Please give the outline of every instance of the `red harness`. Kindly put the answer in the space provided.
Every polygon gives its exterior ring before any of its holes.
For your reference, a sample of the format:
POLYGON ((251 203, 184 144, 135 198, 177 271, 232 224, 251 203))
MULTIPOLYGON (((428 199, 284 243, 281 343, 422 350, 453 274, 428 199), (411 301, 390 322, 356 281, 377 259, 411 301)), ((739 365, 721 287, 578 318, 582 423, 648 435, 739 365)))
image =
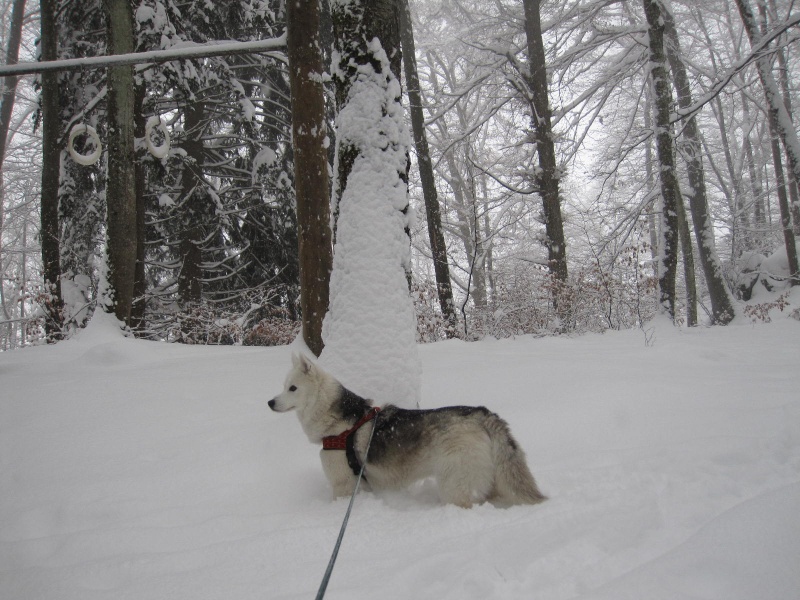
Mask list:
POLYGON ((328 436, 322 438, 323 450, 347 450, 348 440, 359 428, 374 418, 380 411, 380 407, 373 407, 351 428, 338 435, 328 436))

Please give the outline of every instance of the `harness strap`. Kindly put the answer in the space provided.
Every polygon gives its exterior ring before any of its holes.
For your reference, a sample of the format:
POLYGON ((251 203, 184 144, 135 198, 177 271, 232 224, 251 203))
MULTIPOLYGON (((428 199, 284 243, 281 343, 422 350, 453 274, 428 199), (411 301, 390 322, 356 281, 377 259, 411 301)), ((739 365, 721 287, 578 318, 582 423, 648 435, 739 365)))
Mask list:
POLYGON ((380 407, 372 407, 354 426, 338 435, 322 437, 323 450, 345 450, 348 464, 357 477, 361 471, 361 465, 356 454, 354 445, 355 439, 355 434, 359 428, 371 420, 375 418, 380 411, 380 407))

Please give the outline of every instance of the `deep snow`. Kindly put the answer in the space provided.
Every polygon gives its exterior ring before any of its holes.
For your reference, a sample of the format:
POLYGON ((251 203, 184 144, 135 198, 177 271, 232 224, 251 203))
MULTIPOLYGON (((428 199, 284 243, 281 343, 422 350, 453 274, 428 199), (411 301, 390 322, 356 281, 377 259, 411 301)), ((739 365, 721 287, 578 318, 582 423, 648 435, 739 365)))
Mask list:
MULTIPOLYGON (((681 331, 659 322, 651 330, 556 338, 444 343, 423 346, 423 405, 484 404, 508 419, 548 500, 543 505, 500 510, 487 505, 468 510, 441 505, 427 482, 404 494, 359 496, 326 597, 332 599, 404 598, 794 600, 800 592, 800 322, 781 317, 771 324, 681 331)), ((294 415, 270 413, 265 401, 279 391, 290 362, 290 348, 189 347, 123 339, 105 323, 95 322, 72 342, 0 354, 0 599, 137 599, 163 600, 312 598, 320 584, 347 502, 330 500, 315 448, 306 441, 294 415)))

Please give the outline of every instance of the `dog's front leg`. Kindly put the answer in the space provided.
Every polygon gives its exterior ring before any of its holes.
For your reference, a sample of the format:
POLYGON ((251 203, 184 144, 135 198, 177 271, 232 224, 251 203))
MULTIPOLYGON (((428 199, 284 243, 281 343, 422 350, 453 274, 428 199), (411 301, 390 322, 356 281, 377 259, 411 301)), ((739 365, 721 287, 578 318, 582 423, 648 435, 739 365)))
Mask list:
POLYGON ((332 488, 334 498, 346 497, 352 495, 357 479, 353 473, 347 462, 345 452, 341 450, 320 450, 320 457, 323 470, 332 488))

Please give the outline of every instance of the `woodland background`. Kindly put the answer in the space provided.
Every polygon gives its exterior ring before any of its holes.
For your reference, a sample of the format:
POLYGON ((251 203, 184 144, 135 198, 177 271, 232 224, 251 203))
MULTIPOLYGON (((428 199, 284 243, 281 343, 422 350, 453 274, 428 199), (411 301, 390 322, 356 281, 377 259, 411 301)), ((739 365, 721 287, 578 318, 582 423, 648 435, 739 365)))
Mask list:
MULTIPOLYGON (((799 280, 795 239, 800 230, 800 148, 792 118, 798 102, 797 38, 800 15, 792 0, 618 1, 403 0, 372 3, 387 9, 349 31, 343 21, 360 3, 321 0, 316 36, 325 71, 307 79, 322 86, 325 130, 314 129, 330 172, 304 173, 325 197, 333 197, 330 234, 337 236, 345 137, 339 131, 351 73, 335 66, 358 35, 368 45, 377 26, 388 66, 386 82, 401 81, 407 133, 392 144, 406 160, 395 174, 408 189, 410 205, 393 207, 402 213, 411 259, 400 258, 417 313, 417 340, 593 331, 638 327, 660 310, 680 323, 726 323, 732 318, 769 319, 768 309, 788 306, 788 288, 799 280)), ((128 309, 120 318, 138 337, 192 343, 275 345, 290 342, 301 328, 302 264, 298 236, 309 216, 299 212, 298 148, 292 146, 293 83, 286 55, 284 2, 269 0, 27 1, 0 1, 0 29, 6 64, 180 48, 217 41, 277 40, 269 51, 129 66, 133 111, 120 115, 113 98, 120 90, 114 70, 87 68, 5 79, 1 110, 0 350, 65 338, 83 326, 111 287, 110 311, 120 307, 119 264, 104 257, 116 244, 132 256, 128 309), (79 165, 67 151, 71 130, 80 123, 95 128, 104 150, 101 161, 79 165), (125 127, 133 130, 130 160, 119 162, 113 141, 125 127), (127 193, 131 227, 115 226, 118 195, 127 193), (111 18, 116 8, 127 12, 127 48, 111 18)), ((96 147, 86 135, 75 136, 75 151, 87 156, 96 147)))

